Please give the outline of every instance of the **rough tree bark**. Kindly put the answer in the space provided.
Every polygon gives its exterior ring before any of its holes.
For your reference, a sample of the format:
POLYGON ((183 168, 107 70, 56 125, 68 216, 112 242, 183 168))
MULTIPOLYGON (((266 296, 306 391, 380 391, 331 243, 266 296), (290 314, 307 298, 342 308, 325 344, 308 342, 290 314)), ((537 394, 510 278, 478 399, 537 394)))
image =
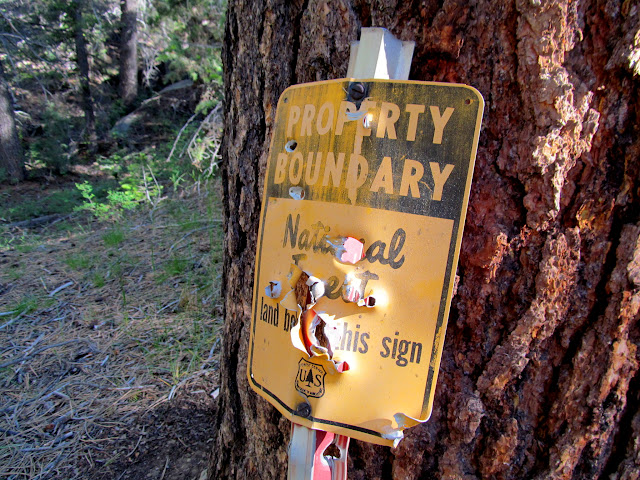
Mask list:
POLYGON ((13 104, 8 85, 5 79, 2 64, 0 64, 0 181, 6 180, 12 183, 18 183, 24 179, 24 157, 22 147, 17 132, 15 121, 13 104))
POLYGON ((137 0, 121 0, 121 27, 120 60, 120 94, 125 106, 129 107, 134 103, 137 96, 138 88, 137 33, 137 0))
POLYGON ((210 478, 283 478, 286 474, 289 422, 249 389, 246 373, 254 260, 263 178, 277 98, 289 84, 344 77, 348 61, 349 41, 357 39, 360 26, 386 26, 400 39, 417 41, 410 79, 468 83, 479 89, 487 102, 458 273, 460 282, 453 302, 432 419, 410 431, 395 450, 353 441, 349 461, 350 479, 398 478, 483 479, 637 479, 640 471, 639 353, 640 265, 640 118, 640 4, 636 1, 489 1, 469 2, 458 0, 412 2, 347 0, 239 1, 229 3, 224 54, 226 90, 225 133, 222 170, 225 200, 225 319, 217 438, 211 461, 210 478))
POLYGON ((82 106, 85 116, 85 136, 89 146, 88 150, 90 154, 95 153, 97 140, 93 102, 91 94, 90 82, 89 73, 90 75, 89 59, 83 29, 84 24, 83 15, 83 9, 86 0, 75 0, 70 4, 73 11, 74 21, 73 23, 77 62, 79 71, 79 79, 82 101, 82 106))

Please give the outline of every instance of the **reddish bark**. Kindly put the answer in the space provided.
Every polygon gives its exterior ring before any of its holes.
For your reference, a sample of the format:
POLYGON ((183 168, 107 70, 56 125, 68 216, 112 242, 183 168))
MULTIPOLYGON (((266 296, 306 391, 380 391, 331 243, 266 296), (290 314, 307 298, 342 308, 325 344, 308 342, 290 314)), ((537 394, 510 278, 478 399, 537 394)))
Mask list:
POLYGON ((638 130, 640 59, 640 6, 637 2, 569 1, 464 2, 330 1, 309 0, 305 2, 230 2, 225 46, 226 114, 223 172, 225 187, 225 327, 219 431, 212 459, 211 478, 284 478, 289 425, 273 408, 249 390, 245 374, 255 248, 263 176, 278 96, 288 85, 345 76, 349 46, 361 26, 385 26, 401 39, 417 41, 410 79, 467 83, 479 89, 487 101, 458 274, 461 279, 452 306, 433 415, 429 422, 410 431, 395 450, 353 441, 350 451, 349 478, 540 479, 638 478, 640 451, 638 356, 640 295, 640 136, 638 130))

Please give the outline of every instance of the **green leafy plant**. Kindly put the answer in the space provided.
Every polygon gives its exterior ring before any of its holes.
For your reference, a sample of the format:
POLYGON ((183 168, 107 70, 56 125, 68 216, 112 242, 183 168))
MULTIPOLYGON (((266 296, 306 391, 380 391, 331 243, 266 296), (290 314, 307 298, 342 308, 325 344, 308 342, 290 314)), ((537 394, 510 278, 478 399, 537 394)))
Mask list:
POLYGON ((100 201, 94 192, 94 187, 89 183, 75 184, 85 201, 77 210, 86 210, 90 212, 100 220, 117 220, 124 211, 134 209, 141 203, 145 201, 152 202, 152 199, 157 199, 162 191, 161 186, 157 185, 140 184, 140 179, 134 176, 130 176, 122 180, 119 184, 119 189, 108 190, 104 201, 100 201))
POLYGON ((97 201, 96 196, 93 191, 93 186, 87 182, 80 184, 75 184, 85 201, 77 210, 86 210, 90 212, 100 219, 104 219, 109 217, 111 210, 110 205, 97 201))

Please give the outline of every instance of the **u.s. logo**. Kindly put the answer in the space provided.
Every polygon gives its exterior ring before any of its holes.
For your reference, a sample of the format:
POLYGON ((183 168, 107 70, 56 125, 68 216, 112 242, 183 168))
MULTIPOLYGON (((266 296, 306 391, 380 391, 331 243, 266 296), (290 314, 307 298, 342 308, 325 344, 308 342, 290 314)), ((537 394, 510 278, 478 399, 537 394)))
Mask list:
POLYGON ((302 358, 299 362, 295 385, 297 390, 308 397, 319 398, 323 396, 325 392, 325 387, 324 383, 326 372, 323 366, 309 362, 302 358))

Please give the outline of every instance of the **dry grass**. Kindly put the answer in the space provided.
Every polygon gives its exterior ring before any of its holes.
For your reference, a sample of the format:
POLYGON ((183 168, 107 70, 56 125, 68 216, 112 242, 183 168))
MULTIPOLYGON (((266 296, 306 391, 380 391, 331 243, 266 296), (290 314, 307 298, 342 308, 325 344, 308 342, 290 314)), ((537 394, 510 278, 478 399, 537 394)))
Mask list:
POLYGON ((182 395, 210 397, 217 384, 216 363, 220 310, 218 291, 222 233, 215 185, 163 201, 154 209, 127 214, 115 225, 86 220, 60 229, 61 224, 38 232, 5 230, 4 247, 0 247, 0 477, 14 479, 79 478, 83 469, 99 467, 117 460, 119 453, 110 454, 108 433, 123 429, 140 414, 182 395))

